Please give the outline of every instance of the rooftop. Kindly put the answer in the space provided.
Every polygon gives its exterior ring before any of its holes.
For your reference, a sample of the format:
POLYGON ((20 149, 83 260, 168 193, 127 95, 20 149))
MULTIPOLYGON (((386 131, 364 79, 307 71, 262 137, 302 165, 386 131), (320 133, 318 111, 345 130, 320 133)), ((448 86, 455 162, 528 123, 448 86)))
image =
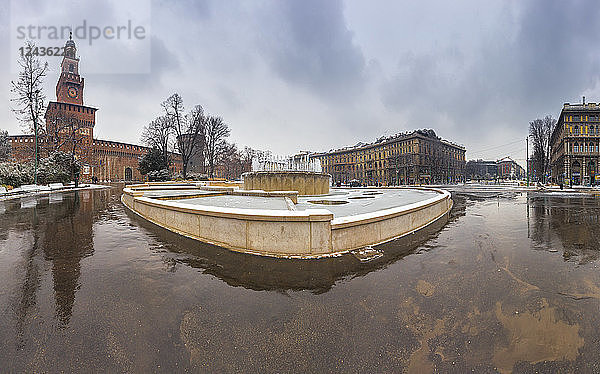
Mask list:
POLYGON ((577 104, 564 103, 563 107, 563 111, 570 111, 591 110, 600 110, 600 103, 596 103, 592 102, 590 103, 575 103, 577 104))
POLYGON ((461 145, 455 143, 441 138, 437 136, 433 129, 420 129, 407 132, 399 133, 394 135, 388 136, 384 136, 377 138, 374 142, 368 143, 359 142, 353 146, 348 146, 336 149, 332 149, 328 151, 324 152, 317 152, 320 153, 329 153, 349 151, 364 148, 375 146, 379 144, 393 142, 397 140, 410 138, 418 136, 435 139, 447 145, 465 150, 465 147, 461 145))

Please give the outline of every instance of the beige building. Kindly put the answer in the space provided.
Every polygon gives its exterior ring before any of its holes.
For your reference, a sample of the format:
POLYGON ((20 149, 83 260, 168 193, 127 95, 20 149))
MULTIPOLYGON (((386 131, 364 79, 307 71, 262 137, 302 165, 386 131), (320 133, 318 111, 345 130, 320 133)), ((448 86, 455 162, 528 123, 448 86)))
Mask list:
POLYGON ((464 181, 465 169, 465 148, 446 140, 439 138, 433 130, 417 130, 409 133, 404 133, 389 137, 383 137, 370 144, 360 143, 354 146, 311 155, 321 161, 323 171, 331 175, 333 183, 351 183, 365 185, 390 185, 455 183, 464 181))

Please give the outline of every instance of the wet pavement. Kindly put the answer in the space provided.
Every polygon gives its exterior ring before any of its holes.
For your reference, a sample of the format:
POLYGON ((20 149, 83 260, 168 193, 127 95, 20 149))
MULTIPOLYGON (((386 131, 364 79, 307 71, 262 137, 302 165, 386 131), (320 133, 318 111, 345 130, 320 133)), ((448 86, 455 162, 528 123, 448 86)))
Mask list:
POLYGON ((313 261, 270 259, 235 253, 178 236, 150 224, 127 212, 119 201, 119 189, 65 193, 61 198, 41 197, 23 204, 18 200, 0 203, 0 372, 290 372, 512 372, 600 372, 597 356, 600 351, 600 235, 599 231, 600 199, 588 194, 557 196, 532 192, 494 196, 452 195, 455 202, 450 218, 423 232, 377 247, 384 255, 364 264, 351 255, 313 261))

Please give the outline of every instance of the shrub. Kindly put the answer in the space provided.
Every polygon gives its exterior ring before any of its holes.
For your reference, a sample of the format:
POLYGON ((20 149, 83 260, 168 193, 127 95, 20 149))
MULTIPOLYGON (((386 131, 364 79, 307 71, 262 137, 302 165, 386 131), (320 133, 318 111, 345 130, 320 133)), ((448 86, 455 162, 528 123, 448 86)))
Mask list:
POLYGON ((187 180, 206 181, 208 180, 208 178, 207 174, 198 173, 190 172, 191 173, 187 173, 187 180))
MULTIPOLYGON (((43 185, 51 183, 68 183, 71 179, 71 175, 79 170, 79 163, 71 157, 71 155, 61 152, 56 152, 46 158, 41 159, 38 165, 38 178, 37 183, 43 185)), ((9 185, 15 187, 25 184, 32 184, 34 181, 34 173, 35 169, 33 160, 25 164, 11 163, 0 163, 0 184, 9 185)))
POLYGON ((169 170, 167 169, 163 169, 159 170, 151 171, 147 173, 148 179, 150 181, 167 181, 171 179, 171 174, 169 170))
POLYGON ((15 187, 25 184, 29 184, 33 183, 33 167, 29 164, 4 163, 0 163, 0 184, 9 185, 15 187))

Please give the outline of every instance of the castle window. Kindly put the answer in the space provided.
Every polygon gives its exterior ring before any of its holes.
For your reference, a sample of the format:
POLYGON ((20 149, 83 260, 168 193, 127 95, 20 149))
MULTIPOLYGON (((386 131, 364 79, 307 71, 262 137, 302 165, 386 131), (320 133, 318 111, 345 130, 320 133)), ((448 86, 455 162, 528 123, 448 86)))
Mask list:
POLYGON ((74 70, 74 66, 73 64, 69 64, 69 72, 73 72, 74 70))

